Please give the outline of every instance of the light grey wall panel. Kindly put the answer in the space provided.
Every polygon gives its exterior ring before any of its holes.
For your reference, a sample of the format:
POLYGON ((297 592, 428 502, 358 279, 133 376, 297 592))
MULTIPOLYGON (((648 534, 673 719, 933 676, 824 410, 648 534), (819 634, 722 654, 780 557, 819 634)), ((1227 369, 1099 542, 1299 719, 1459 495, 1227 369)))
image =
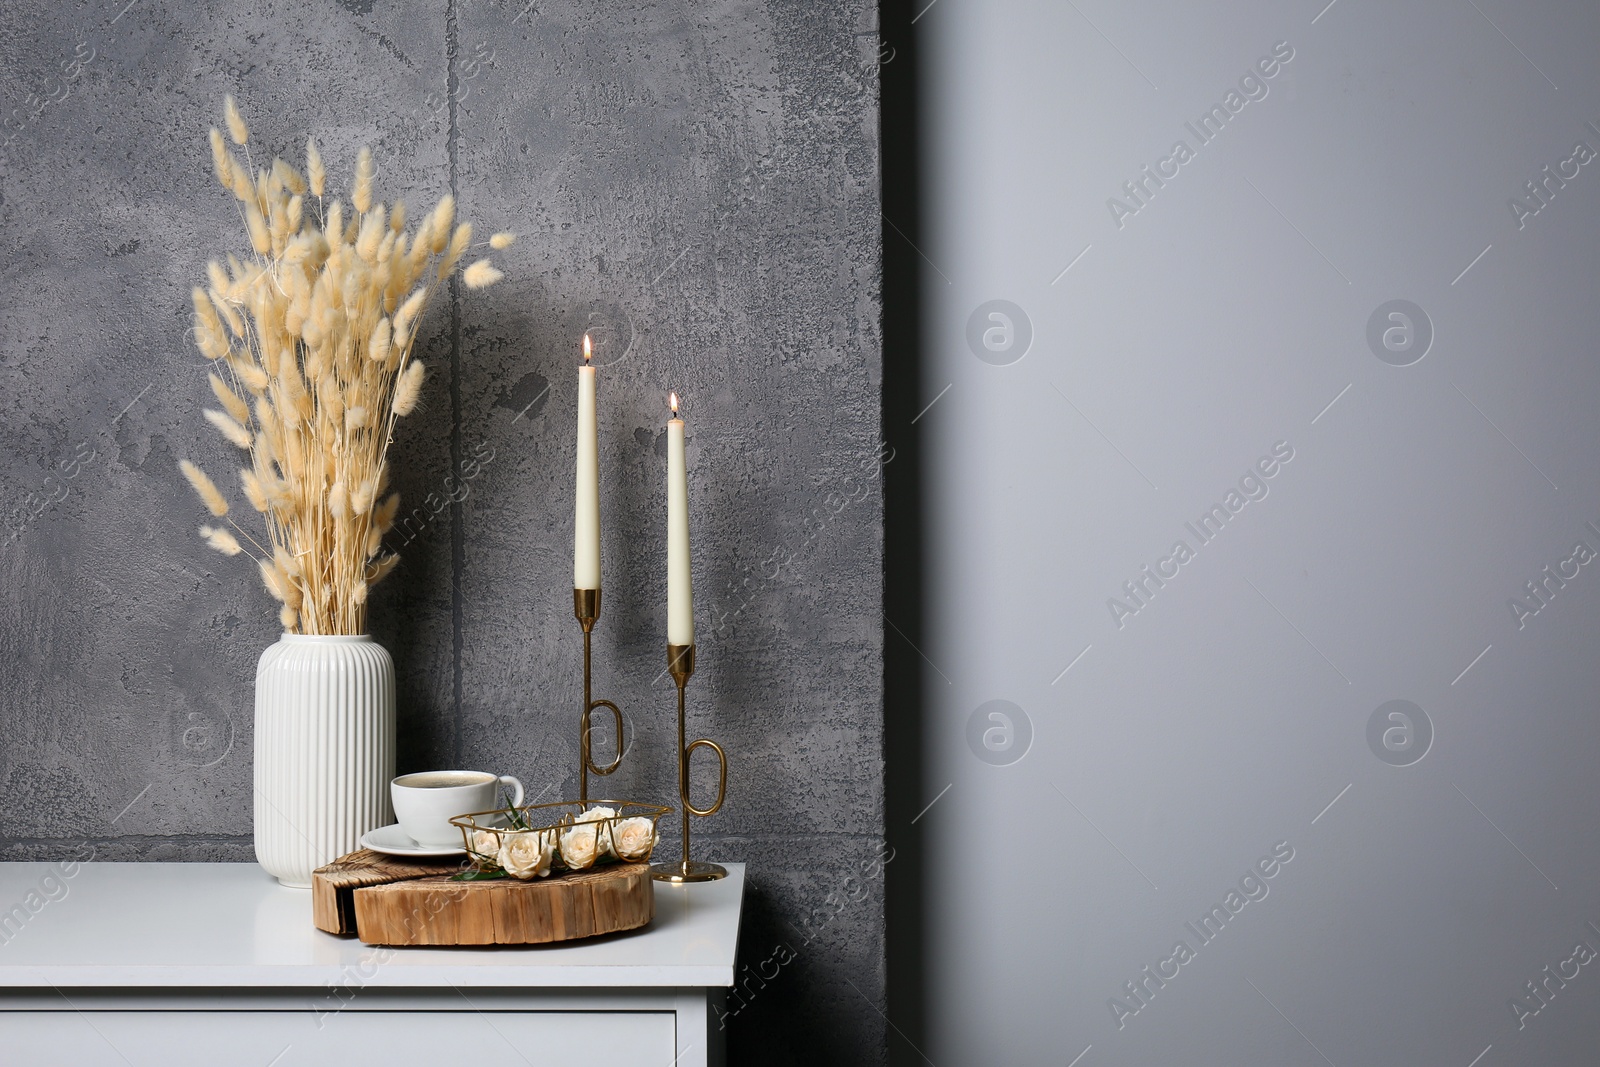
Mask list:
POLYGON ((1600 948, 1596 697, 1600 519, 1596 271, 1599 260, 1600 118, 1599 15, 1574 5, 1477 3, 967 4, 946 0, 919 20, 930 112, 926 397, 951 386, 924 419, 931 565, 926 770, 928 848, 929 1057, 938 1064, 1535 1064, 1588 1062, 1600 1030, 1600 981, 1572 956, 1600 948), (1220 935, 1195 930, 1213 905, 1224 905, 1220 935), (1542 1003, 1526 989, 1565 965, 1542 1003), (989 301, 1009 301, 1008 321, 986 319, 989 301), (1540 210, 1526 184, 1547 181, 1540 210))

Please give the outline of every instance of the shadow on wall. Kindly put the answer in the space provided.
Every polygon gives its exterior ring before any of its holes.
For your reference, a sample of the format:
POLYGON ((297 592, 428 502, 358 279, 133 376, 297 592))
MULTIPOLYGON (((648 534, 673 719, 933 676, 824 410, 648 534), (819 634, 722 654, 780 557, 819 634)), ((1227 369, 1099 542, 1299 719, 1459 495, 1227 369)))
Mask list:
POLYGON ((918 65, 913 25, 927 1, 891 2, 881 5, 879 55, 883 233, 883 355, 882 438, 899 460, 884 467, 885 620, 884 655, 885 836, 896 857, 885 873, 885 930, 890 1063, 922 1064, 924 1055, 923 855, 917 821, 929 798, 923 784, 921 663, 923 554, 922 548, 921 453, 918 422, 925 401, 921 372, 920 227, 918 65))
POLYGON ((785 915, 794 913, 792 906, 788 909, 754 877, 746 885, 736 975, 744 983, 730 990, 725 1019, 728 1033, 727 1054, 729 1064, 760 1063, 769 1067, 814 1067, 819 1064, 849 1064, 863 1062, 862 1035, 853 1035, 827 1025, 829 1020, 849 1019, 856 1016, 818 998, 831 989, 828 999, 858 996, 838 982, 838 975, 826 973, 818 954, 799 951, 787 954, 775 946, 790 946, 797 940, 785 915), (759 976, 763 963, 773 979, 763 982, 759 976), (742 1005, 737 997, 741 987, 745 994, 742 1005))

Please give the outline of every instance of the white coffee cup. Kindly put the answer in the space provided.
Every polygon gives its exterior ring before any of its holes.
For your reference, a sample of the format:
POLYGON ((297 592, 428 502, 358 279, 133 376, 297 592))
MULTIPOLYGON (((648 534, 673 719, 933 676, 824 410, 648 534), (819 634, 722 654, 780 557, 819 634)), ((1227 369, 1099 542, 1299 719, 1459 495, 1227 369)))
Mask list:
POLYGON ((391 783, 391 796, 397 820, 402 830, 420 845, 444 847, 463 844, 462 830, 450 823, 450 819, 462 815, 496 809, 501 806, 496 795, 502 782, 513 789, 512 806, 520 806, 524 796, 523 785, 514 777, 475 771, 446 770, 413 773, 394 778, 391 783))

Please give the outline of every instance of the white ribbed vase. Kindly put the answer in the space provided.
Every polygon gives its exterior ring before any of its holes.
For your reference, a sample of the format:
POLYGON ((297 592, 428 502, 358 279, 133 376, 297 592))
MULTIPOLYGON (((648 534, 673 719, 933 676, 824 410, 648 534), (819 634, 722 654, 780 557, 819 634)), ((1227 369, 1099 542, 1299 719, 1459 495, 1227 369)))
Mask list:
POLYGON ((388 652, 368 636, 320 636, 285 634, 259 658, 256 682, 254 790, 254 840, 259 864, 286 886, 310 887, 312 870, 357 849, 361 834, 392 822, 388 789, 395 772, 396 721, 394 668, 388 652))

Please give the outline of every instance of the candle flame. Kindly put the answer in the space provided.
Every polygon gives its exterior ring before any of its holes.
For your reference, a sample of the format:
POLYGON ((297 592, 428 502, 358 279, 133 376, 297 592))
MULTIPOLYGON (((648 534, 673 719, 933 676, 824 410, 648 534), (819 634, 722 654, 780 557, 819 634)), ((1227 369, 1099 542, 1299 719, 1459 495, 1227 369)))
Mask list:
POLYGON ((672 391, 669 395, 669 403, 674 417, 678 416, 679 400, 677 393, 672 391))
POLYGON ((586 363, 590 362, 591 356, 591 343, 589 335, 586 332, 583 336, 582 346, 583 348, 583 356, 586 363))

